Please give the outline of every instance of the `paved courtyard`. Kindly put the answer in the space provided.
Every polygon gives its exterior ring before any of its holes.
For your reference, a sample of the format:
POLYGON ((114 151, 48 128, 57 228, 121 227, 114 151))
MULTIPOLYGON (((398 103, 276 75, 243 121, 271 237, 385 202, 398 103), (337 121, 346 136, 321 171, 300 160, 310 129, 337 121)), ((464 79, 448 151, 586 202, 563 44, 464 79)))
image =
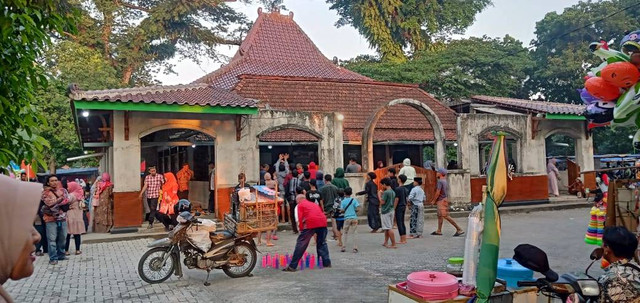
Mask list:
MULTIPOLYGON (((210 287, 202 285, 207 272, 196 270, 185 270, 185 275, 181 280, 173 277, 165 283, 153 285, 145 284, 137 275, 137 262, 151 240, 138 240, 84 245, 82 256, 73 256, 55 266, 48 265, 46 257, 37 259, 35 274, 28 279, 8 282, 5 286, 17 302, 179 302, 322 302, 386 302, 386 285, 404 280, 409 273, 419 270, 443 270, 448 257, 461 256, 464 244, 464 237, 456 238, 450 236, 455 232, 451 226, 445 225, 443 237, 427 236, 423 239, 413 240, 397 249, 386 249, 381 246, 383 234, 370 234, 367 225, 359 225, 359 253, 341 253, 334 242, 329 242, 333 269, 299 271, 295 273, 286 273, 273 269, 263 269, 258 262, 252 278, 230 279, 221 271, 212 272, 210 287)), ((583 239, 588 221, 588 208, 573 210, 504 215, 502 219, 501 257, 512 257, 515 245, 522 243, 535 244, 548 252, 552 268, 559 272, 582 271, 588 264, 588 255, 593 247, 585 246, 583 239)), ((276 246, 268 248, 259 247, 263 252, 278 253, 292 253, 295 238, 290 232, 282 232, 276 246)), ((428 220, 424 226, 427 234, 435 229, 435 220, 428 220)), ((456 220, 466 227, 466 218, 456 220)), ((315 247, 310 246, 309 251, 315 253, 315 247)))

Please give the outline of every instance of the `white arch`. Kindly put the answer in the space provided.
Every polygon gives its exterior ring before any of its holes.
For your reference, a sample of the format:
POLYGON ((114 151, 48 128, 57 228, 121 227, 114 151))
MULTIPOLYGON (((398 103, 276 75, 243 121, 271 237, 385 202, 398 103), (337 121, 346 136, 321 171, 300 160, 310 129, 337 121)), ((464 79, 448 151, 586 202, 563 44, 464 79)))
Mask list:
POLYGON ((373 171, 373 134, 376 126, 381 116, 392 106, 402 104, 408 105, 422 113, 427 119, 434 133, 436 150, 436 163, 438 167, 446 167, 445 136, 444 128, 439 118, 431 108, 424 103, 413 99, 403 98, 395 99, 379 107, 368 119, 363 130, 362 137, 362 150, 363 160, 362 166, 369 171, 373 171))

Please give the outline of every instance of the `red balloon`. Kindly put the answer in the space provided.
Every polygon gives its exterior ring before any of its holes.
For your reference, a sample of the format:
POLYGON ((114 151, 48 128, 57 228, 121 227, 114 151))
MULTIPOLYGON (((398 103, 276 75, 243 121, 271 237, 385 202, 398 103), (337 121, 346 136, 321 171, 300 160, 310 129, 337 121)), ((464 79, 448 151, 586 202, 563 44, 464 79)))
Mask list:
POLYGON ((611 101, 617 99, 620 95, 620 89, 612 84, 606 81, 600 77, 590 77, 585 83, 585 87, 588 92, 593 96, 601 100, 606 101, 611 101))
POLYGON ((601 72, 601 77, 608 82, 618 87, 624 88, 628 88, 636 84, 640 78, 640 72, 636 66, 631 63, 627 62, 617 62, 606 65, 601 72))

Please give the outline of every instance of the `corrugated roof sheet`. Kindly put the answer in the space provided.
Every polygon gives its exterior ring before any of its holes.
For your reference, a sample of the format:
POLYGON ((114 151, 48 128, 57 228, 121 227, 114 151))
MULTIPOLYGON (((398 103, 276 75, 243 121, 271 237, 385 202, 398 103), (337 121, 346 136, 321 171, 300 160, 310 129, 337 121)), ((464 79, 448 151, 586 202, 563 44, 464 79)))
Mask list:
POLYGON ((478 95, 471 97, 472 101, 475 101, 487 104, 493 104, 510 108, 527 112, 538 113, 561 114, 570 114, 581 115, 584 111, 586 107, 585 105, 571 104, 554 102, 509 98, 478 95))
POLYGON ((107 102, 123 102, 169 104, 213 106, 238 107, 256 107, 257 105, 255 100, 246 99, 233 92, 227 90, 214 87, 209 84, 197 84, 141 87, 90 91, 72 91, 69 97, 73 100, 81 100, 107 102))

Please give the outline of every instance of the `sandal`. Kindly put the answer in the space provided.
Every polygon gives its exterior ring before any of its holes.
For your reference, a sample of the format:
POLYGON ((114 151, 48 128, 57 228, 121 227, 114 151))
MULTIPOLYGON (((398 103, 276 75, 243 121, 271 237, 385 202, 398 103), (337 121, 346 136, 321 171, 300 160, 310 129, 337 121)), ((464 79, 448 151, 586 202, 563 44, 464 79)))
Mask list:
POLYGON ((354 248, 353 251, 353 253, 358 253, 358 249, 356 248, 354 248))
POLYGON ((282 270, 282 271, 287 272, 296 272, 296 269, 290 268, 292 267, 287 266, 287 267, 282 270))
POLYGON ((442 234, 443 233, 439 233, 435 231, 430 234, 432 235, 441 236, 442 234))
POLYGON ((465 233, 464 231, 460 231, 458 232, 457 232, 452 236, 457 237, 465 234, 465 233))
POLYGON ((346 252, 346 248, 344 247, 342 247, 341 250, 341 252, 346 252))
POLYGON ((275 244, 271 243, 267 243, 266 246, 269 247, 275 246, 275 244))
POLYGON ((82 251, 77 251, 76 250, 75 255, 79 255, 82 254, 82 251))

